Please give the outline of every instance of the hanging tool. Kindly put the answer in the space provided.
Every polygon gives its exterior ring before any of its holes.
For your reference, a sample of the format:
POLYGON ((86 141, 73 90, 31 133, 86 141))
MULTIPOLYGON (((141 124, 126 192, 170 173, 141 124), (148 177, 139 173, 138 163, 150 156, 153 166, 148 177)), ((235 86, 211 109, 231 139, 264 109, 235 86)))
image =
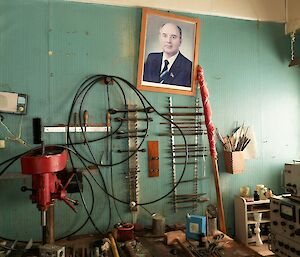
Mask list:
MULTIPOLYGON (((174 132, 174 129, 172 133, 167 132, 163 133, 160 133, 157 135, 162 136, 182 136, 182 134, 177 132, 174 132)), ((198 135, 202 135, 208 133, 205 131, 201 130, 201 131, 193 133, 194 132, 184 133, 183 131, 184 136, 198 135)))
POLYGON ((200 115, 200 116, 204 114, 199 112, 191 113, 172 113, 168 112, 170 113, 164 113, 161 115, 166 116, 196 116, 200 115))
POLYGON ((122 122, 125 121, 153 121, 153 118, 149 117, 150 118, 125 118, 117 117, 113 119, 116 121, 122 122))
POLYGON ((120 136, 116 136, 115 139, 119 139, 132 138, 143 138, 149 136, 147 134, 143 135, 136 135, 130 134, 132 135, 126 135, 122 136, 124 135, 120 136))
POLYGON ((144 109, 110 109, 107 111, 111 114, 121 113, 136 112, 143 112, 150 113, 154 112, 154 109, 152 107, 148 107, 144 109))
POLYGON ((135 129, 137 130, 133 130, 121 131, 117 131, 117 134, 127 134, 141 132, 147 132, 147 129, 135 129))
POLYGON ((135 152, 146 152, 146 149, 131 149, 129 150, 117 150, 118 153, 122 153, 135 152))
POLYGON ((83 114, 83 118, 84 130, 86 133, 86 129, 88 125, 89 114, 87 110, 85 110, 83 114))
POLYGON ((212 120, 212 113, 208 98, 209 96, 204 77, 204 73, 203 69, 198 64, 197 71, 197 78, 201 95, 206 127, 207 127, 207 131, 209 143, 213 169, 216 189, 216 193, 218 205, 218 213, 220 224, 220 230, 226 234, 226 229, 224 211, 222 197, 222 192, 220 188, 220 181, 218 169, 217 157, 217 153, 215 145, 214 132, 215 129, 212 120))

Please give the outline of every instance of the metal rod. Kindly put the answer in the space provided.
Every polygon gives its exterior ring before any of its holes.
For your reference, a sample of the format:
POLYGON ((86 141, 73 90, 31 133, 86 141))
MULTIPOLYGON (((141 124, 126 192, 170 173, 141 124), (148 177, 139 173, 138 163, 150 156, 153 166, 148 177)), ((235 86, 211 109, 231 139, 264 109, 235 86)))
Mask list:
MULTIPOLYGON (((176 144, 175 143, 174 147, 185 146, 185 144, 176 144)), ((194 144, 190 143, 192 144, 186 144, 188 146, 198 146, 198 144, 194 144)))
POLYGON ((197 203, 195 202, 203 202, 207 201, 207 198, 199 199, 201 198, 193 198, 189 199, 181 199, 183 200, 179 199, 181 200, 176 200, 176 203, 182 203, 193 202, 197 203))
POLYGON ((164 113, 161 115, 166 116, 194 116, 201 115, 199 116, 203 115, 203 113, 197 112, 193 113, 164 113))
POLYGON ((149 136, 147 135, 126 135, 128 136, 123 135, 125 136, 116 136, 115 139, 119 139, 134 138, 143 138, 149 136))
POLYGON ((51 204, 48 209, 46 213, 46 218, 47 222, 46 227, 46 243, 49 244, 54 244, 55 240, 54 225, 54 204, 51 204))
POLYGON ((141 132, 145 132, 148 130, 146 129, 137 129, 135 130, 121 131, 117 131, 117 134, 127 134, 141 132))
MULTIPOLYGON (((208 155, 188 155, 188 158, 201 157, 205 157, 208 155)), ((182 155, 178 156, 175 156, 175 158, 186 158, 186 156, 185 155, 181 156, 182 155)))
POLYGON ((197 108, 201 108, 203 107, 193 106, 172 106, 172 108, 179 108, 186 109, 193 108, 193 109, 197 108))
POLYGON ((125 118, 117 117, 113 119, 116 121, 120 121, 118 122, 125 121, 153 121, 153 118, 149 117, 150 118, 125 118))
MULTIPOLYGON (((194 179, 191 179, 187 180, 181 180, 180 183, 194 182, 196 180, 194 179)), ((199 177, 201 178, 198 177, 197 179, 198 181, 206 179, 210 178, 208 177, 199 177)), ((178 181, 177 184, 179 183, 178 181)))
POLYGON ((176 194, 175 197, 178 198, 186 198, 197 197, 202 196, 207 194, 205 193, 200 193, 198 194, 176 194))
MULTIPOLYGON (((176 162, 175 165, 183 165, 186 163, 182 162, 176 162)), ((186 164, 188 165, 195 164, 195 162, 187 162, 186 164)))
POLYGON ((188 147, 186 148, 175 148, 174 151, 177 152, 186 152, 187 149, 189 151, 187 152, 194 151, 205 151, 209 149, 205 147, 194 148, 192 147, 188 147))
POLYGON ((131 108, 125 109, 109 109, 108 112, 112 114, 120 113, 133 112, 143 112, 150 113, 154 112, 154 109, 152 107, 148 107, 144 109, 142 108, 137 108, 129 109, 131 108))
MULTIPOLYGON (((165 132, 167 133, 160 133, 157 135, 162 136, 182 136, 182 134, 180 133, 176 133, 178 132, 174 133, 169 133, 165 132)), ((184 136, 193 135, 203 135, 207 134, 206 131, 199 131, 199 133, 183 133, 184 136)))
POLYGON ((41 218, 42 234, 42 243, 43 245, 46 244, 47 232, 46 224, 47 225, 46 211, 41 211, 41 218))
POLYGON ((146 152, 146 149, 132 149, 130 150, 117 150, 118 153, 122 153, 135 152, 146 152))
POLYGON ((181 118, 183 119, 177 120, 179 121, 175 120, 172 122, 174 123, 170 122, 161 122, 158 124, 173 124, 174 125, 173 123, 177 124, 175 125, 181 124, 188 124, 193 125, 198 124, 205 125, 205 123, 203 122, 195 122, 195 119, 194 118, 190 119, 185 119, 181 118))

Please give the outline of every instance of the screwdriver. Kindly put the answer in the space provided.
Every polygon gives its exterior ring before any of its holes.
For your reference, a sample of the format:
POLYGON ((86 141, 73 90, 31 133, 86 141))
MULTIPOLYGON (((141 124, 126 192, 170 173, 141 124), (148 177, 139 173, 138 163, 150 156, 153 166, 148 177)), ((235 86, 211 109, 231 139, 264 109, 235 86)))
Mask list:
POLYGON ((83 114, 83 121, 85 129, 85 133, 88 125, 88 121, 89 115, 87 110, 85 110, 83 114))

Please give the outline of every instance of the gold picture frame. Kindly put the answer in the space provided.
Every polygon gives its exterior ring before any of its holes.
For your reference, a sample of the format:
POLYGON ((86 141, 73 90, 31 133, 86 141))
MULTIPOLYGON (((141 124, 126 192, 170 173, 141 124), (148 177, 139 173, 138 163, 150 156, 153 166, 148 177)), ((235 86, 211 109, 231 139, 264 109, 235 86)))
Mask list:
POLYGON ((159 92, 186 95, 195 95, 196 91, 196 83, 198 58, 198 54, 200 27, 200 19, 182 16, 166 12, 163 12, 147 8, 142 8, 142 19, 140 37, 139 59, 138 66, 137 89, 155 92, 159 92))

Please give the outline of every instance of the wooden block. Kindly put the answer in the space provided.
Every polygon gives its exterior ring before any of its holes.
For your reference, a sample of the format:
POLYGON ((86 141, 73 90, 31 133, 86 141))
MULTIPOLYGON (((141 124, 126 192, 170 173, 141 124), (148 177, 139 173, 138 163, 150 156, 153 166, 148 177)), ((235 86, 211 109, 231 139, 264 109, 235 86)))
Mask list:
POLYGON ((151 177, 158 177, 159 175, 159 154, 158 141, 148 141, 148 176, 151 177))
POLYGON ((165 233, 165 243, 168 245, 172 245, 177 243, 177 239, 178 240, 183 243, 184 242, 186 241, 186 236, 184 232, 180 230, 176 231, 172 231, 165 233))

